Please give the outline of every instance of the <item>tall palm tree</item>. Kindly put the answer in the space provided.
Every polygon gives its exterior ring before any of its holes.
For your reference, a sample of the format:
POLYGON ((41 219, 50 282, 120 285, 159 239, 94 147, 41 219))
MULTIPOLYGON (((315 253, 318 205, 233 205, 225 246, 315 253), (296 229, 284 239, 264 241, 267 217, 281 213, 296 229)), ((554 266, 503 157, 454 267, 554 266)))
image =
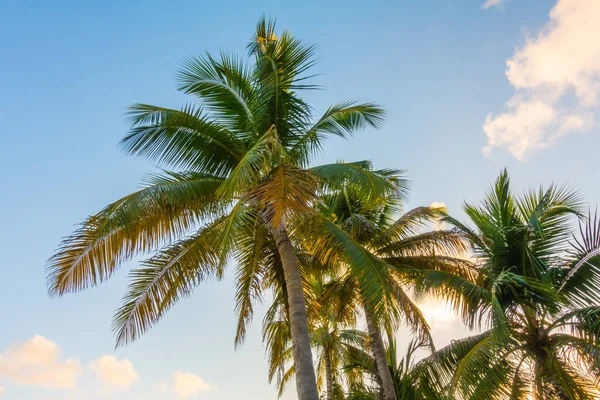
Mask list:
POLYGON ((348 184, 321 197, 316 206, 320 213, 310 217, 311 223, 305 238, 310 239, 305 248, 333 270, 336 284, 345 288, 339 291, 352 295, 345 303, 355 305, 365 316, 373 355, 377 365, 385 400, 395 400, 396 396, 393 380, 387 367, 384 342, 381 332, 381 326, 393 327, 401 321, 407 324, 421 341, 433 347, 428 325, 419 309, 408 294, 408 290, 415 277, 430 269, 451 271, 462 276, 469 268, 469 263, 454 256, 465 249, 462 235, 455 231, 438 230, 425 231, 427 224, 436 220, 441 210, 429 207, 419 207, 397 217, 407 186, 398 171, 372 171, 402 186, 402 191, 388 191, 388 195, 374 200, 365 201, 352 184, 348 184), (353 258, 338 256, 347 254, 350 248, 353 258), (336 251, 337 246, 343 246, 345 251, 336 251), (375 280, 371 277, 373 273, 377 274, 375 280), (309 233, 314 228, 314 234, 309 233))
POLYGON ((469 327, 485 329, 483 333, 453 343, 422 363, 421 367, 426 371, 424 384, 447 392, 452 398, 469 399, 519 399, 532 398, 537 400, 596 399, 600 394, 600 256, 600 225, 594 216, 582 217, 578 193, 554 185, 517 196, 512 193, 508 174, 504 170, 480 206, 466 205, 465 209, 473 228, 449 217, 445 219, 472 239, 474 255, 477 259, 477 275, 470 279, 437 272, 429 272, 421 284, 446 298, 460 310, 469 327), (573 231, 574 216, 580 216, 580 238, 573 231))
POLYGON ((352 179, 368 198, 375 198, 390 185, 363 168, 364 163, 338 163, 310 168, 310 162, 328 136, 348 137, 361 128, 380 125, 383 111, 377 105, 342 102, 328 108, 322 116, 313 119, 313 109, 298 96, 300 91, 316 88, 308 82, 308 71, 313 65, 314 47, 305 45, 286 31, 277 37, 274 22, 262 18, 248 47, 250 61, 222 52, 218 58, 207 55, 189 59, 178 74, 178 89, 199 99, 200 105, 188 104, 179 110, 143 104, 130 107, 131 131, 121 142, 127 154, 143 156, 168 171, 149 177, 142 189, 118 200, 85 220, 79 229, 65 239, 47 265, 49 293, 58 296, 93 286, 109 278, 122 263, 141 253, 160 250, 131 273, 131 284, 114 319, 114 327, 118 344, 130 343, 155 324, 180 297, 190 295, 194 287, 212 277, 221 278, 228 260, 236 261, 238 266, 237 312, 241 316, 235 343, 243 342, 246 325, 252 315, 252 303, 264 289, 260 283, 267 270, 280 266, 285 280, 298 394, 301 400, 316 400, 318 396, 312 358, 301 276, 290 232, 294 231, 294 220, 310 212, 315 196, 326 187, 335 187, 340 180, 352 179))

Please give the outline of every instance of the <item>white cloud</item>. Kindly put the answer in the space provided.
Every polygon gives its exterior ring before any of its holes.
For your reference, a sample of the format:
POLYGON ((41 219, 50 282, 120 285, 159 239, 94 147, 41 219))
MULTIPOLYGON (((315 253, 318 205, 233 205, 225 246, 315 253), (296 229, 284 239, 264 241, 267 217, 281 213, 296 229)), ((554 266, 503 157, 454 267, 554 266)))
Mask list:
POLYGON ((97 378, 105 384, 121 388, 127 388, 139 381, 139 377, 132 364, 128 359, 117 360, 115 356, 106 355, 90 362, 88 366, 91 370, 95 372, 97 378))
POLYGON ((429 207, 432 208, 436 208, 445 209, 447 208, 445 203, 443 202, 442 202, 435 201, 431 203, 429 207))
POLYGON ((531 153, 551 146, 558 138, 571 133, 589 130, 594 122, 594 112, 598 111, 598 93, 600 89, 600 1, 572 0, 559 0, 550 13, 550 19, 538 34, 526 40, 524 45, 516 50, 512 57, 507 60, 506 76, 516 92, 506 104, 506 112, 487 116, 483 129, 487 136, 488 142, 483 151, 489 154, 494 147, 505 148, 519 160, 523 160, 531 153))
POLYGON ((487 0, 482 6, 483 9, 488 9, 494 7, 500 7, 504 4, 506 0, 487 0))
POLYGON ((79 361, 73 358, 62 359, 61 351, 57 344, 44 337, 38 335, 23 343, 17 343, 10 346, 4 354, 0 354, 0 376, 20 385, 37 386, 58 389, 70 389, 75 387, 77 379, 81 373, 81 367, 79 361))
POLYGON ((162 383, 158 385, 160 391, 172 391, 179 399, 188 399, 195 396, 201 392, 210 391, 216 391, 216 386, 207 384, 203 379, 196 375, 191 373, 186 373, 178 371, 171 374, 172 380, 173 380, 171 384, 162 383))

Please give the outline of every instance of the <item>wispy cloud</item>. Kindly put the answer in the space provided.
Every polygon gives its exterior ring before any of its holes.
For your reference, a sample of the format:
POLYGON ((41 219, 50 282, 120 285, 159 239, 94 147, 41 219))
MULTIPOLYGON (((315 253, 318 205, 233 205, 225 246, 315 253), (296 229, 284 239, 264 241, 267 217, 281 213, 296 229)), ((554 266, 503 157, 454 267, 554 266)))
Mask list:
POLYGON ((79 361, 74 358, 63 359, 61 351, 58 345, 47 338, 38 335, 25 342, 14 344, 7 349, 4 354, 0 354, 0 376, 15 384, 21 385, 45 387, 55 389, 71 389, 76 386, 76 382, 82 371, 79 361))
POLYGON ((506 110, 499 114, 489 114, 483 126, 488 142, 483 151, 488 155, 495 147, 507 149, 518 160, 525 160, 528 155, 552 145, 560 138, 566 135, 590 129, 594 122, 594 113, 598 111, 598 93, 600 89, 600 1, 560 0, 549 13, 549 20, 537 34, 526 39, 524 45, 516 50, 512 57, 507 60, 506 75, 515 92, 506 104, 506 110))
POLYGON ((482 6, 483 9, 488 9, 494 7, 500 7, 507 1, 505 0, 487 0, 482 6))

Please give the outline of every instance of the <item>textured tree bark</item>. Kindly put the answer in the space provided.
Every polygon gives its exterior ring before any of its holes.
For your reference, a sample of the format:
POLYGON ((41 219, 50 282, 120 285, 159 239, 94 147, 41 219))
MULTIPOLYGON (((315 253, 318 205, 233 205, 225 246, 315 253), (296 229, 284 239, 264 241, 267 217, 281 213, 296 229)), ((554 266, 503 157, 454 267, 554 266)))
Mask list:
POLYGON ((325 361, 325 367, 326 389, 326 400, 333 400, 333 372, 332 368, 331 357, 329 349, 324 349, 325 355, 324 353, 325 361))
POLYGON ((363 308, 365 312, 367 327, 370 338, 373 354, 376 364, 377 370, 380 376, 383 392, 383 396, 384 400, 397 400, 395 389, 391 374, 388 367, 385 349, 380 329, 374 320, 371 312, 365 301, 363 299, 363 308))
POLYGON ((307 315, 301 276, 295 252, 285 227, 281 226, 273 232, 276 243, 282 262, 287 290, 289 309, 289 314, 292 338, 294 362, 296 373, 295 377, 298 397, 299 400, 319 400, 313 362, 312 351, 309 337, 307 315))

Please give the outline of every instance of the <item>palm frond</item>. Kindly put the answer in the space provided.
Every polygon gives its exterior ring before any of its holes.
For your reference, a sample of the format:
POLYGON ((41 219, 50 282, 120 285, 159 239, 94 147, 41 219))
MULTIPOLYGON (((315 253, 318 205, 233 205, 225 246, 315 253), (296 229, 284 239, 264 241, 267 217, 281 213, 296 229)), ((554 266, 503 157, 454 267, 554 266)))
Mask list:
POLYGON ((137 339, 163 317, 166 311, 182 297, 187 297, 200 282, 219 276, 221 254, 216 244, 222 234, 226 219, 222 218, 203 228, 190 237, 170 245, 151 258, 142 263, 142 267, 131 271, 129 276, 131 280, 121 306, 114 316, 113 323, 113 329, 117 338, 117 345, 128 344, 137 339))
POLYGON ((414 234, 410 236, 387 241, 383 246, 377 249, 377 253, 389 257, 400 256, 423 255, 436 255, 434 254, 460 256, 465 254, 467 247, 463 234, 455 230, 436 230, 418 234, 414 234))
POLYGON ((355 278, 359 283, 360 291, 367 301, 375 307, 374 311, 378 315, 382 315, 386 306, 390 304, 389 291, 385 290, 391 279, 389 266, 373 255, 338 226, 320 214, 315 214, 296 227, 297 234, 304 240, 304 246, 324 264, 345 264, 353 271, 355 278))
POLYGON ((391 287, 394 298, 398 305, 398 310, 402 317, 402 321, 408 326, 413 334, 419 342, 433 350, 435 349, 433 338, 431 334, 430 327, 424 316, 417 305, 412 300, 410 297, 397 282, 393 281, 391 283, 391 287))
POLYGON ((331 106, 325 112, 306 132, 294 139, 291 145, 290 152, 295 159, 302 160, 306 160, 312 155, 321 150, 322 142, 330 135, 346 138, 353 135, 356 131, 368 127, 379 128, 383 121, 385 114, 383 110, 377 105, 372 103, 358 104, 355 102, 343 102, 331 106))
POLYGON ((401 176, 403 171, 395 170, 373 170, 372 166, 370 161, 360 161, 349 163, 339 162, 317 166, 310 169, 319 179, 324 186, 325 191, 331 190, 352 189, 354 194, 361 195, 366 201, 376 201, 391 193, 402 194, 406 194, 408 189, 407 182, 401 176))
POLYGON ((236 334, 234 343, 236 347, 244 343, 248 325, 251 321, 254 313, 254 302, 262 300, 265 270, 269 269, 280 268, 280 260, 274 241, 268 230, 264 225, 261 219, 256 218, 253 223, 246 225, 236 244, 236 259, 237 263, 236 280, 235 311, 238 317, 236 334))
POLYGON ((484 317, 490 309, 491 297, 491 291, 477 282, 464 277, 458 276, 451 272, 431 270, 425 272, 416 287, 417 291, 423 294, 429 294, 439 298, 447 302, 455 312, 457 312, 462 318, 464 323, 471 329, 475 328, 480 326, 484 317))
POLYGON ((424 392, 430 391, 434 391, 441 394, 446 392, 454 380, 454 372, 459 362, 475 348, 483 343, 487 343, 490 339, 490 331, 486 331, 481 334, 454 341, 449 345, 435 352, 417 363, 414 368, 419 374, 420 386, 424 392))
POLYGON ((252 72, 239 57, 222 52, 220 62, 208 54, 191 58, 185 61, 177 76, 179 90, 187 94, 198 96, 207 108, 225 125, 242 137, 249 136, 256 136, 258 128, 255 113, 257 93, 252 81, 252 72))
POLYGON ((50 294, 59 296, 69 292, 75 292, 97 284, 109 278, 120 264, 139 253, 144 253, 156 248, 164 243, 184 235, 202 219, 218 213, 228 203, 220 201, 214 194, 223 181, 218 178, 197 173, 183 174, 172 173, 153 178, 153 185, 125 197, 109 205, 97 214, 89 217, 71 236, 65 238, 56 253, 47 263, 47 281, 50 294))
POLYGON ((405 213, 395 221, 380 234, 380 237, 376 238, 375 243, 380 245, 386 243, 415 234, 420 233, 420 231, 428 223, 434 222, 445 215, 442 209, 433 207, 417 207, 405 213))
POLYGON ((582 224, 581 220, 579 226, 581 237, 573 240, 567 266, 564 271, 559 283, 560 285, 559 291, 566 296, 572 304, 579 306, 583 306, 600 303, 600 294, 597 289, 600 285, 600 224, 595 213, 593 217, 590 213, 582 224))
POLYGON ((126 153, 142 156, 162 166, 169 168, 177 168, 223 176, 232 170, 243 154, 243 143, 232 133, 203 114, 202 110, 193 106, 185 106, 180 110, 176 110, 143 104, 137 104, 130 107, 128 115, 132 124, 130 133, 121 140, 121 145, 126 153))
POLYGON ((270 129, 259 139, 253 145, 238 162, 224 181, 219 190, 219 194, 224 197, 239 196, 250 189, 269 173, 272 161, 281 152, 281 145, 278 139, 276 129, 270 129))

